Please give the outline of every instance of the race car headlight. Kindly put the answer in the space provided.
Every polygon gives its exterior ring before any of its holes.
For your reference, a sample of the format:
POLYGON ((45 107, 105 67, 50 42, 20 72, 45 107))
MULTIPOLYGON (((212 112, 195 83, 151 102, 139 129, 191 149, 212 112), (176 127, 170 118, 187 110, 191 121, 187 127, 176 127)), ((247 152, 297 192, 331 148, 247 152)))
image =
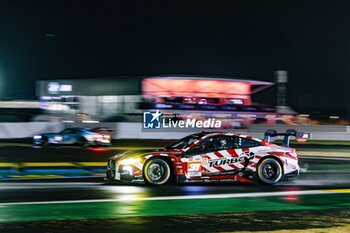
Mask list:
POLYGON ((125 159, 120 162, 120 164, 124 165, 128 165, 136 163, 140 161, 140 158, 133 158, 131 159, 125 159))
POLYGON ((130 166, 123 166, 122 168, 123 172, 128 172, 129 175, 132 175, 133 173, 133 168, 130 166))

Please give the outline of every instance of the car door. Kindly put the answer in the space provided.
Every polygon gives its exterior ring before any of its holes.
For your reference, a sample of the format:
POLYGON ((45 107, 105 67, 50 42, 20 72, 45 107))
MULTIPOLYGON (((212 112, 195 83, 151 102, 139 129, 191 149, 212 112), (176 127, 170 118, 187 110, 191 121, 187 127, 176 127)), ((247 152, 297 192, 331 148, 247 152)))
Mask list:
POLYGON ((240 137, 236 136, 234 141, 235 155, 236 153, 239 163, 236 164, 241 168, 246 168, 251 161, 257 156, 258 152, 263 146, 264 145, 260 142, 251 138, 244 137, 240 137))
POLYGON ((213 152, 207 153, 203 155, 203 159, 208 161, 207 164, 203 165, 204 169, 208 173, 225 173, 234 171, 240 168, 237 164, 239 163, 237 154, 235 152, 234 145, 235 137, 228 135, 218 135, 214 138, 213 145, 213 152))
POLYGON ((185 163, 186 176, 189 178, 189 177, 194 178, 198 178, 208 173, 204 166, 207 166, 208 160, 208 155, 206 154, 214 152, 213 142, 215 138, 216 137, 209 137, 195 145, 188 150, 185 155, 182 159, 182 162, 185 163))
POLYGON ((64 134, 70 130, 68 129, 66 129, 58 133, 53 135, 52 137, 52 141, 50 142, 50 139, 49 141, 50 143, 61 144, 63 144, 63 139, 64 141, 63 136, 66 135, 64 134))
POLYGON ((72 129, 68 129, 67 131, 66 129, 62 135, 61 134, 62 138, 62 143, 65 144, 71 144, 75 143, 75 136, 77 132, 75 131, 77 130, 72 129))

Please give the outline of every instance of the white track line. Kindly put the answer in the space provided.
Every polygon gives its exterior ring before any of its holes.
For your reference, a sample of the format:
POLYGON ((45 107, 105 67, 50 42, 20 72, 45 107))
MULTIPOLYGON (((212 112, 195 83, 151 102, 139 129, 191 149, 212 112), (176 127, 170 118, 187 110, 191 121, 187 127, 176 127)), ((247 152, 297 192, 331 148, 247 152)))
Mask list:
POLYGON ((322 160, 340 160, 349 161, 350 159, 350 158, 340 157, 323 157, 319 156, 321 157, 313 156, 300 156, 299 159, 307 159, 322 160))
POLYGON ((76 186, 92 186, 105 184, 102 182, 5 182, 1 183, 0 181, 0 187, 5 186, 65 186, 69 185, 76 186))
POLYGON ((115 199, 101 199, 79 200, 73 200, 51 201, 25 202, 0 203, 0 207, 2 206, 19 205, 45 204, 63 204, 86 203, 112 202, 133 201, 150 201, 173 200, 203 199, 234 198, 259 197, 283 196, 294 195, 301 195, 320 194, 343 193, 342 191, 335 192, 331 191, 321 190, 305 190, 303 191, 291 191, 269 192, 246 193, 222 194, 195 195, 187 196, 174 196, 152 197, 139 198, 135 197, 130 197, 115 199))
POLYGON ((102 183, 68 183, 64 182, 66 183, 0 183, 0 190, 10 190, 17 189, 21 190, 34 189, 39 189, 62 188, 66 189, 67 188, 82 188, 86 189, 98 187, 102 187, 102 183))
POLYGON ((328 173, 327 174, 339 175, 339 173, 349 173, 350 171, 350 167, 349 169, 339 170, 305 170, 300 172, 303 173, 326 173, 324 174, 328 173))

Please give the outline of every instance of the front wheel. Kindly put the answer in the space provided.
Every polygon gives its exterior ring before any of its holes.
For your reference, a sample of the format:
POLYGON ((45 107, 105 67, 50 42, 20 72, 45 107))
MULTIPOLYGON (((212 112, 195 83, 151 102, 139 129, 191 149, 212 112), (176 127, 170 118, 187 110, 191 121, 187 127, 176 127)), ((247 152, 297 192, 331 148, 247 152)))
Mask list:
POLYGON ((47 147, 49 145, 48 138, 44 136, 43 136, 41 140, 40 146, 41 145, 43 147, 47 147))
POLYGON ((272 158, 264 158, 259 164, 257 168, 257 173, 258 179, 261 183, 266 184, 274 184, 278 183, 281 179, 283 174, 283 170, 281 165, 276 159, 272 158))
POLYGON ((144 179, 146 183, 154 185, 161 185, 167 183, 170 179, 171 174, 171 170, 169 165, 165 160, 157 158, 150 160, 146 162, 144 166, 143 173, 144 179))

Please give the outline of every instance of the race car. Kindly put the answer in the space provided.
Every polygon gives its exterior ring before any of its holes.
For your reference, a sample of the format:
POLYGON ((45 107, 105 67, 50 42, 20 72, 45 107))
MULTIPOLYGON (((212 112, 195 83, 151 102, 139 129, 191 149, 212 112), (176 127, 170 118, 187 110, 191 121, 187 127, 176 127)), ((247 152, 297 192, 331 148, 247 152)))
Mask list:
POLYGON ((108 134, 102 134, 100 128, 97 128, 92 130, 88 130, 81 128, 68 128, 58 133, 46 133, 33 136, 33 143, 36 145, 47 146, 51 144, 58 145, 62 145, 75 144, 84 147, 104 145, 108 146, 111 145, 111 136, 108 134))
POLYGON ((172 181, 180 183, 193 182, 221 182, 228 181, 251 182, 259 182, 263 184, 275 184, 290 177, 299 175, 300 168, 298 164, 298 158, 295 149, 289 147, 289 141, 291 136, 295 137, 298 141, 303 142, 310 138, 310 133, 299 133, 294 130, 290 129, 283 133, 278 133, 274 130, 270 130, 266 131, 264 140, 244 135, 233 133, 220 132, 214 133, 204 132, 193 134, 181 139, 166 147, 157 151, 144 153, 128 152, 116 155, 110 158, 107 165, 106 176, 107 180, 121 182, 142 182, 153 185, 160 185, 168 183, 172 181), (280 146, 270 143, 279 137, 284 135, 283 144, 280 146))

